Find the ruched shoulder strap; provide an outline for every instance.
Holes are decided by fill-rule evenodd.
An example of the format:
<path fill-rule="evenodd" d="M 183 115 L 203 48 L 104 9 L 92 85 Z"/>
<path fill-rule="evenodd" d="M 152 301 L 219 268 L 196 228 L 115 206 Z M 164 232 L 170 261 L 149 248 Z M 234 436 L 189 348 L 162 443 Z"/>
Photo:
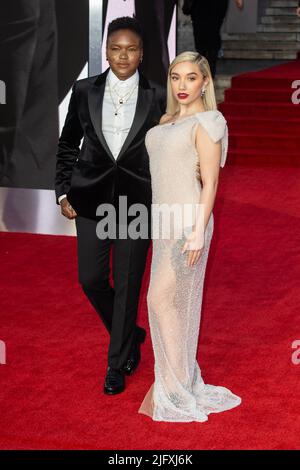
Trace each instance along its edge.
<path fill-rule="evenodd" d="M 209 136 L 215 143 L 221 140 L 222 148 L 222 152 L 220 166 L 224 167 L 227 155 L 228 149 L 228 128 L 226 120 L 221 112 L 217 110 L 213 110 L 211 111 L 201 112 L 196 114 L 196 118 L 203 128 L 205 129 Z"/>

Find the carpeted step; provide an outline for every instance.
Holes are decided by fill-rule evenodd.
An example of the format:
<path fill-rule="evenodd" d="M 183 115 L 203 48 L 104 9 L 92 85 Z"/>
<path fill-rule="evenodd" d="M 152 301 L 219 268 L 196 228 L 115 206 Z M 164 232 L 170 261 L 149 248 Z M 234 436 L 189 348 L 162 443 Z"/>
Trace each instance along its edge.
<path fill-rule="evenodd" d="M 225 99 L 231 102 L 252 102 L 250 103 L 259 102 L 276 102 L 289 103 L 295 90 L 290 87 L 285 88 L 277 88 L 279 89 L 272 88 L 268 89 L 250 88 L 232 88 L 225 90 Z"/>
<path fill-rule="evenodd" d="M 232 77 L 232 86 L 236 88 L 243 88 L 250 89 L 248 88 L 262 89 L 266 89 L 266 90 L 283 88 L 286 89 L 291 89 L 292 82 L 297 79 L 295 78 L 275 76 L 274 77 L 264 76 L 258 76 L 247 74 L 242 74 L 244 75 L 236 76 Z"/>
<path fill-rule="evenodd" d="M 292 96 L 299 99 L 299 93 L 293 85 L 297 85 L 300 75 L 300 61 L 295 60 L 291 62 L 256 72 L 246 73 L 233 77 L 231 89 L 226 90 L 224 102 L 219 105 L 219 109 L 224 115 L 228 123 L 229 131 L 229 144 L 228 163 L 233 165 L 250 166 L 259 166 L 300 167 L 300 105 L 292 101 Z"/>
<path fill-rule="evenodd" d="M 292 103 L 287 104 L 281 103 L 281 104 L 269 102 L 267 103 L 254 103 L 240 102 L 238 103 L 225 101 L 219 105 L 219 108 L 225 116 L 231 115 L 236 116 L 247 116 L 252 117 L 259 116 L 263 116 L 266 118 L 270 118 L 275 117 L 280 120 L 288 118 L 300 118 L 300 106 L 295 105 Z"/>
<path fill-rule="evenodd" d="M 234 149 L 230 148 L 227 159 L 227 164 L 237 166 L 260 167 L 291 167 L 300 168 L 300 156 L 299 152 L 285 152 L 272 150 L 272 151 L 258 149 Z"/>
<path fill-rule="evenodd" d="M 229 129 L 229 133 L 235 133 L 243 131 L 248 133 L 251 132 L 253 136 L 259 135 L 279 133 L 283 134 L 287 136 L 292 135 L 298 135 L 300 127 L 300 119 L 285 119 L 284 124 L 282 121 L 275 118 L 252 117 L 226 115 L 226 119 L 228 120 L 230 128 Z"/>
<path fill-rule="evenodd" d="M 251 149 L 259 149 L 262 151 L 281 151 L 287 153 L 298 154 L 300 159 L 300 133 L 293 136 L 287 136 L 283 134 L 266 134 L 255 135 L 255 139 L 253 133 L 239 132 L 231 132 L 229 139 L 229 145 L 230 149 L 240 149 L 241 151 Z"/>

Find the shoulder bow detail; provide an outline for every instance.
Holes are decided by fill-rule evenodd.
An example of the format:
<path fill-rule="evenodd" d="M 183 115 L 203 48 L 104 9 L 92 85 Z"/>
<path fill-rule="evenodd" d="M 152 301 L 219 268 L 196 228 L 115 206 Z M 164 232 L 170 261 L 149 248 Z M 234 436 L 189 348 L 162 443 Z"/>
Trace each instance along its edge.
<path fill-rule="evenodd" d="M 220 166 L 224 167 L 227 155 L 228 149 L 228 129 L 227 122 L 223 115 L 220 111 L 216 110 L 201 112 L 196 114 L 196 118 L 201 125 L 206 131 L 213 142 L 217 142 L 221 139 L 222 150 Z"/>

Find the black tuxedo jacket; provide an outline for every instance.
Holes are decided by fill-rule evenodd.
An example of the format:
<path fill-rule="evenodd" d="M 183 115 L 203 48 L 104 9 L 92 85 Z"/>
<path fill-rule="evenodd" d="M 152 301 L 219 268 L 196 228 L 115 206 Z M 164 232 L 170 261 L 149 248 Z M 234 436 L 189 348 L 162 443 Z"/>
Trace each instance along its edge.
<path fill-rule="evenodd" d="M 78 215 L 90 218 L 96 219 L 96 209 L 99 204 L 106 203 L 113 204 L 118 215 L 118 209 L 119 195 L 127 196 L 127 205 L 138 203 L 145 204 L 150 213 L 152 198 L 149 159 L 145 145 L 145 135 L 148 130 L 159 123 L 161 115 L 165 112 L 166 102 L 166 94 L 164 88 L 149 81 L 140 73 L 137 103 L 133 123 L 117 159 L 112 154 L 102 133 L 102 107 L 106 78 L 109 68 L 103 74 L 77 81 L 73 86 L 68 112 L 58 145 L 55 188 L 57 200 L 60 195 L 65 194 Z M 83 141 L 81 149 L 79 148 L 82 137 Z"/>

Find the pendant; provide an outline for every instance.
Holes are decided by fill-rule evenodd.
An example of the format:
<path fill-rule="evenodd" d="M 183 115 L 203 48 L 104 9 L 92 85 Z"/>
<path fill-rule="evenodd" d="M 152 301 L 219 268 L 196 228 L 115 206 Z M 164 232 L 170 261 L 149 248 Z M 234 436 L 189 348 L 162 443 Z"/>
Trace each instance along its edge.
<path fill-rule="evenodd" d="M 115 114 L 116 117 L 118 114 L 118 112 L 113 113 Z"/>
<path fill-rule="evenodd" d="M 119 99 L 119 104 L 123 105 L 121 104 L 123 104 L 123 99 Z"/>

